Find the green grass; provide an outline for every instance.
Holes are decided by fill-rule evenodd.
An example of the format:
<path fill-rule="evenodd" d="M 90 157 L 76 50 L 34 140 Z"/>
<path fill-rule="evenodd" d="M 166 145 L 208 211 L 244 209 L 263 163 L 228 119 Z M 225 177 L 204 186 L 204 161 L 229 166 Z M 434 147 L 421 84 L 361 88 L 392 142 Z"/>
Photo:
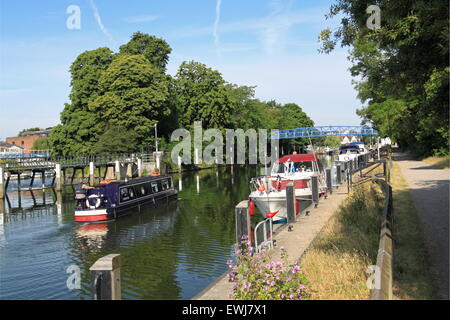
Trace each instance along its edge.
<path fill-rule="evenodd" d="M 391 174 L 391 183 L 393 190 L 394 224 L 394 281 L 393 285 L 394 295 L 397 299 L 431 299 L 435 298 L 436 290 L 432 284 L 427 265 L 426 256 L 426 252 L 419 219 L 411 198 L 407 184 L 402 175 L 399 166 L 394 162 Z"/>
<path fill-rule="evenodd" d="M 340 207 L 339 211 L 330 219 L 302 258 L 301 263 L 306 277 L 309 281 L 311 289 L 317 292 L 315 296 L 316 299 L 342 299 L 357 300 L 370 298 L 370 291 L 366 284 L 366 271 L 369 266 L 376 264 L 376 258 L 378 249 L 382 210 L 384 203 L 384 195 L 380 186 L 372 182 L 368 182 L 354 188 L 348 197 Z"/>

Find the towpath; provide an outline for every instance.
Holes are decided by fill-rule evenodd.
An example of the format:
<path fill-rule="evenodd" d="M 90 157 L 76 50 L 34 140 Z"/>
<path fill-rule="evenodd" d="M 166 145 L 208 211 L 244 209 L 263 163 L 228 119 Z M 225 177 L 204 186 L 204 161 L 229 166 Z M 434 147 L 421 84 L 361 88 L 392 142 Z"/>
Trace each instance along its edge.
<path fill-rule="evenodd" d="M 450 253 L 449 246 L 449 188 L 450 172 L 440 169 L 436 169 L 424 162 L 414 160 L 406 154 L 398 152 L 394 154 L 394 159 L 401 169 L 402 174 L 407 182 L 414 205 L 417 210 L 423 228 L 425 244 L 427 248 L 431 274 L 437 286 L 440 299 L 449 299 L 449 257 Z"/>

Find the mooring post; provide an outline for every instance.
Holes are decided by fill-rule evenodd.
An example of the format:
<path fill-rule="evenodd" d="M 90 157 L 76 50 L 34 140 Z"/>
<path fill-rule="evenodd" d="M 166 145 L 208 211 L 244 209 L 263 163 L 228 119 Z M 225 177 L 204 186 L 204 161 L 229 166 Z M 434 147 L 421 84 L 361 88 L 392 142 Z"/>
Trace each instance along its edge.
<path fill-rule="evenodd" d="M 342 181 L 341 178 L 341 165 L 339 164 L 340 165 L 336 165 L 336 182 L 338 186 L 340 185 Z"/>
<path fill-rule="evenodd" d="M 4 177 L 4 170 L 2 166 L 0 164 L 0 199 L 1 199 L 5 198 L 6 192 Z"/>
<path fill-rule="evenodd" d="M 319 196 L 318 179 L 318 175 L 317 177 L 316 175 L 311 177 L 311 181 L 312 199 L 312 203 L 313 203 L 315 207 L 317 207 L 319 203 Z"/>
<path fill-rule="evenodd" d="M 61 171 L 61 166 L 60 164 L 56 164 L 55 166 L 55 170 L 56 186 L 56 191 L 61 191 L 62 189 Z"/>
<path fill-rule="evenodd" d="M 121 300 L 121 289 L 120 270 L 122 263 L 122 257 L 118 254 L 110 254 L 97 260 L 90 268 L 92 282 L 91 284 L 91 288 L 93 300 Z"/>
<path fill-rule="evenodd" d="M 238 245 L 240 245 L 244 236 L 251 241 L 251 226 L 250 215 L 248 211 L 248 200 L 244 200 L 239 203 L 235 208 L 236 234 L 236 241 Z"/>
<path fill-rule="evenodd" d="M 330 194 L 332 194 L 333 190 L 332 192 L 332 182 L 331 169 L 326 169 L 326 177 L 327 189 Z"/>
<path fill-rule="evenodd" d="M 292 181 L 290 181 L 286 186 L 286 200 L 287 220 L 287 224 L 295 222 L 296 218 L 295 205 L 295 192 L 294 185 Z"/>
<path fill-rule="evenodd" d="M 89 183 L 92 187 L 94 185 L 95 181 L 94 182 L 95 174 L 95 166 L 93 161 L 90 161 L 89 164 Z"/>

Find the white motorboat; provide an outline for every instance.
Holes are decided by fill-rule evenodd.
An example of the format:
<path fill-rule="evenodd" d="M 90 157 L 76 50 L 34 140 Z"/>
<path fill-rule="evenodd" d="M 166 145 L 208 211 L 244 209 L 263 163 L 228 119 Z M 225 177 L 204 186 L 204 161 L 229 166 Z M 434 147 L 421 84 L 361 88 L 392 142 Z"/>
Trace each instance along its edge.
<path fill-rule="evenodd" d="M 249 206 L 250 214 L 253 215 L 257 207 L 263 218 L 273 218 L 273 222 L 280 222 L 285 220 L 287 216 L 286 205 L 286 187 L 289 182 L 293 182 L 296 202 L 296 214 L 299 214 L 299 201 L 310 201 L 312 196 L 311 183 L 311 176 L 318 176 L 318 184 L 319 194 L 323 194 L 327 192 L 325 174 L 321 163 L 315 154 L 293 154 L 284 156 L 276 161 L 272 166 L 270 176 L 262 176 L 251 179 L 251 192 L 249 196 Z"/>

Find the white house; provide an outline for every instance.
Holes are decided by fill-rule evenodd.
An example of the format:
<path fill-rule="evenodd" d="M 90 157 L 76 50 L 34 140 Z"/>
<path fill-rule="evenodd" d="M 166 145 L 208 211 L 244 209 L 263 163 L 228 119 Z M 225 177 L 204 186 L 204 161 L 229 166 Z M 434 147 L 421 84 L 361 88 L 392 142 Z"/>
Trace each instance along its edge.
<path fill-rule="evenodd" d="M 4 156 L 16 154 L 23 154 L 24 151 L 23 147 L 11 144 L 4 142 L 0 142 L 0 156 Z"/>

